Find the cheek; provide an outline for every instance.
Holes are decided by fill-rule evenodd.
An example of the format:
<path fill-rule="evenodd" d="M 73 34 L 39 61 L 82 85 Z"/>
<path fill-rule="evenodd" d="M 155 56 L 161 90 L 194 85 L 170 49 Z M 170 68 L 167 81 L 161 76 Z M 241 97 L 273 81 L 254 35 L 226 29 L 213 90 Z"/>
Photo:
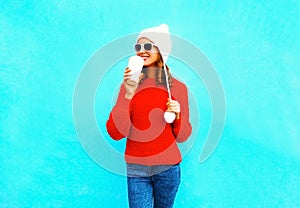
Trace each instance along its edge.
<path fill-rule="evenodd" d="M 149 58 L 145 61 L 144 65 L 147 66 L 148 66 L 155 63 L 158 59 L 159 55 L 158 57 L 158 54 L 153 53 L 151 54 L 150 54 Z"/>
<path fill-rule="evenodd" d="M 153 61 L 157 61 L 158 59 L 158 54 L 156 53 L 154 54 L 152 54 L 152 59 Z"/>
<path fill-rule="evenodd" d="M 151 54 L 149 58 L 146 60 L 153 62 L 155 62 L 157 59 L 157 55 L 153 54 Z"/>

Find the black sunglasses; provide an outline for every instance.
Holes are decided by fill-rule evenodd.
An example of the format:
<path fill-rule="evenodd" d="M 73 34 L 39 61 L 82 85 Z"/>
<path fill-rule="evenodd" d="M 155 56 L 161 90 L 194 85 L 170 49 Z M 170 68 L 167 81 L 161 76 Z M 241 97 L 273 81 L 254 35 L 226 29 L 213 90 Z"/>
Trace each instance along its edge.
<path fill-rule="evenodd" d="M 135 51 L 138 52 L 142 50 L 143 49 L 145 51 L 152 51 L 152 50 L 155 45 L 152 43 L 146 43 L 140 44 L 142 43 L 136 43 L 134 46 Z"/>

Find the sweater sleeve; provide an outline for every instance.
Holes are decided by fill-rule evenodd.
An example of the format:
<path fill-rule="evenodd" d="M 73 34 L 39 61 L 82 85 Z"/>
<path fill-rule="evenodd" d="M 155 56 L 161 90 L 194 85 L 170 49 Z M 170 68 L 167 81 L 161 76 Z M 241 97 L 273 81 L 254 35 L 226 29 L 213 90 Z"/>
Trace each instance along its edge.
<path fill-rule="evenodd" d="M 111 138 L 115 140 L 119 140 L 123 138 L 128 136 L 131 127 L 130 112 L 130 107 L 129 109 L 130 103 L 130 99 L 125 98 L 125 89 L 123 85 L 122 85 L 120 89 L 120 90 L 117 101 L 110 114 L 108 119 L 106 123 L 106 127 L 107 131 Z"/>
<path fill-rule="evenodd" d="M 180 143 L 186 141 L 191 134 L 192 130 L 192 127 L 189 120 L 189 111 L 188 96 L 188 92 L 186 87 L 184 86 L 186 85 L 182 85 L 181 89 L 174 93 L 175 99 L 179 102 L 181 111 L 179 119 L 175 119 L 172 125 L 173 127 L 173 132 L 176 138 L 176 141 Z"/>

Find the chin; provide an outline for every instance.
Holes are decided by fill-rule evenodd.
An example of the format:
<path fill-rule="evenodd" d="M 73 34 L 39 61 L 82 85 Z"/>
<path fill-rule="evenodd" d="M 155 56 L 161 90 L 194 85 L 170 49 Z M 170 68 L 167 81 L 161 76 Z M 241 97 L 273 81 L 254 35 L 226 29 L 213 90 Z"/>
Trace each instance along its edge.
<path fill-rule="evenodd" d="M 149 63 L 144 63 L 144 67 L 156 67 L 155 64 Z"/>
<path fill-rule="evenodd" d="M 144 63 L 145 68 L 146 67 L 147 67 L 151 64 L 146 61 Z"/>

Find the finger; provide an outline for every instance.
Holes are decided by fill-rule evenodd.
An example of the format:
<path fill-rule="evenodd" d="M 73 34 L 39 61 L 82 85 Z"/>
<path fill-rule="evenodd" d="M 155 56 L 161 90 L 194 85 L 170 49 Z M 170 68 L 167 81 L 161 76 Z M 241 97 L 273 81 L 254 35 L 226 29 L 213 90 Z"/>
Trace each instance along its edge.
<path fill-rule="evenodd" d="M 179 107 L 181 106 L 177 103 L 170 103 L 169 106 L 172 107 Z"/>
<path fill-rule="evenodd" d="M 125 71 L 131 71 L 131 69 L 127 68 L 126 67 Z"/>
<path fill-rule="evenodd" d="M 133 75 L 129 74 L 125 74 L 122 76 L 127 77 L 131 77 Z"/>
<path fill-rule="evenodd" d="M 169 102 L 174 103 L 180 103 L 176 100 L 169 100 Z"/>
<path fill-rule="evenodd" d="M 176 101 L 170 101 L 169 103 L 173 105 L 178 104 L 180 104 Z"/>
<path fill-rule="evenodd" d="M 178 101 L 174 100 L 170 100 L 168 97 L 167 100 L 169 103 L 178 103 Z"/>
<path fill-rule="evenodd" d="M 130 78 L 132 76 L 129 74 L 124 74 L 124 76 L 122 77 L 126 78 Z"/>
<path fill-rule="evenodd" d="M 139 80 L 143 79 L 144 75 L 144 73 L 141 73 L 139 77 Z"/>
<path fill-rule="evenodd" d="M 170 106 L 170 109 L 175 110 L 177 110 L 180 109 L 176 106 Z"/>
<path fill-rule="evenodd" d="M 124 74 L 130 74 L 131 72 L 131 70 L 127 71 L 125 71 Z"/>
<path fill-rule="evenodd" d="M 124 76 L 131 76 L 131 74 L 129 73 L 124 73 Z"/>
<path fill-rule="evenodd" d="M 175 109 L 180 109 L 180 106 L 169 106 L 170 108 Z"/>
<path fill-rule="evenodd" d="M 131 79 L 129 78 L 124 78 L 123 82 L 127 85 L 130 85 L 126 82 Z"/>
<path fill-rule="evenodd" d="M 171 109 L 168 111 L 176 113 L 180 113 L 180 110 L 176 109 Z"/>

